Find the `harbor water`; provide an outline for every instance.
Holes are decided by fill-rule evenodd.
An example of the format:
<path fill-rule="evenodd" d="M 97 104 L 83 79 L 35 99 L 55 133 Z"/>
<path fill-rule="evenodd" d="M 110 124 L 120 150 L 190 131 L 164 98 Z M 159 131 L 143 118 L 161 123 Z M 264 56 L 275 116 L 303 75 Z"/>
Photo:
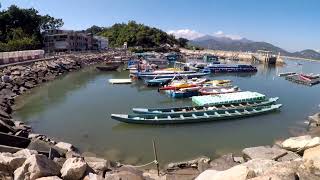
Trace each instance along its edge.
<path fill-rule="evenodd" d="M 15 118 L 22 120 L 31 125 L 35 133 L 42 133 L 62 141 L 69 142 L 80 148 L 81 152 L 89 152 L 108 159 L 137 165 L 149 162 L 153 160 L 152 140 L 155 139 L 157 144 L 159 160 L 162 165 L 169 162 L 187 160 L 202 155 L 213 157 L 230 152 L 240 152 L 242 148 L 246 147 L 272 144 L 275 140 L 298 134 L 305 130 L 306 126 L 305 122 L 308 115 L 319 111 L 320 95 L 320 84 L 310 87 L 293 83 L 277 76 L 279 73 L 290 71 L 312 73 L 320 73 L 320 62 L 297 60 L 286 60 L 286 65 L 274 67 L 258 65 L 258 73 L 218 74 L 207 76 L 211 79 L 231 79 L 234 85 L 239 86 L 241 90 L 256 91 L 264 94 L 268 97 L 279 97 L 279 103 L 283 104 L 281 111 L 273 113 L 242 119 L 194 124 L 170 125 L 157 126 L 124 124 L 110 119 L 110 113 L 131 113 L 131 108 L 138 107 L 169 107 L 191 105 L 191 99 L 171 99 L 164 93 L 157 92 L 157 88 L 145 87 L 141 81 L 136 82 L 132 84 L 114 85 L 108 83 L 108 79 L 115 78 L 128 78 L 128 71 L 100 72 L 93 67 L 89 67 L 63 76 L 58 79 L 33 89 L 28 93 L 16 99 L 17 109 L 14 114 Z"/>

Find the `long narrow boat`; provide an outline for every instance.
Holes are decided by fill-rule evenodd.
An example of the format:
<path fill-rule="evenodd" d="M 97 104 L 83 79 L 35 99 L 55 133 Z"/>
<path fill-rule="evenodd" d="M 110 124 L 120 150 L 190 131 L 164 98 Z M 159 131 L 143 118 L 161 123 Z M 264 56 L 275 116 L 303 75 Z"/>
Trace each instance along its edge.
<path fill-rule="evenodd" d="M 161 78 L 169 78 L 180 77 L 193 78 L 203 77 L 204 76 L 209 75 L 209 73 L 173 73 L 169 74 L 152 74 L 142 75 L 138 75 L 139 78 L 148 79 L 152 79 L 156 77 Z"/>
<path fill-rule="evenodd" d="M 253 116 L 267 113 L 275 111 L 280 109 L 282 105 L 280 103 L 275 105 L 265 106 L 253 107 L 249 107 L 244 109 L 238 110 L 223 110 L 218 112 L 216 111 L 201 112 L 197 112 L 185 114 L 170 114 L 172 115 L 164 114 L 135 115 L 115 114 L 111 114 L 111 118 L 118 121 L 127 123 L 142 124 L 160 125 L 161 124 L 172 124 L 191 123 L 195 123 L 213 121 L 224 120 L 228 120 Z"/>
<path fill-rule="evenodd" d="M 134 108 L 132 109 L 134 113 L 139 114 L 155 114 L 168 113 L 195 112 L 199 112 L 209 110 L 218 110 L 237 109 L 241 108 L 252 107 L 265 106 L 273 104 L 279 99 L 278 97 L 274 97 L 264 101 L 250 102 L 241 103 L 225 104 L 218 105 L 212 106 L 187 106 L 181 107 L 161 108 Z"/>
<path fill-rule="evenodd" d="M 188 88 L 197 87 L 202 84 L 206 82 L 208 80 L 204 78 L 197 79 L 199 78 L 192 78 L 194 79 L 178 80 L 172 81 L 171 83 L 166 86 L 164 86 L 158 89 L 161 90 L 178 90 L 184 88 Z"/>
<path fill-rule="evenodd" d="M 171 96 L 171 97 L 176 98 L 186 98 L 199 95 L 199 89 L 202 87 L 198 86 L 195 86 L 197 87 L 182 88 L 178 90 L 168 90 L 165 92 Z"/>

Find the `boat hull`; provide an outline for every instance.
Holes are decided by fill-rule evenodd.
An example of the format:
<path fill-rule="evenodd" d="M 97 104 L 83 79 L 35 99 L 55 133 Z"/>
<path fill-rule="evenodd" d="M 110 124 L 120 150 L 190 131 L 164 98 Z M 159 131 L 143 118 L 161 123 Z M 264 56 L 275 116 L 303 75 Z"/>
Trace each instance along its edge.
<path fill-rule="evenodd" d="M 232 114 L 228 114 L 221 116 L 222 115 L 216 116 L 211 116 L 207 117 L 203 116 L 196 118 L 190 117 L 192 118 L 185 118 L 173 120 L 174 119 L 156 119 L 138 120 L 131 118 L 126 117 L 122 115 L 112 114 L 111 117 L 113 119 L 121 122 L 135 124 L 141 124 L 158 125 L 179 124 L 195 123 L 206 122 L 218 121 L 225 120 L 231 120 L 240 118 L 244 118 L 254 116 L 268 113 L 273 112 L 279 110 L 282 105 L 278 104 L 279 105 L 274 105 L 269 108 L 267 108 L 262 110 L 249 113 Z M 144 115 L 145 117 L 149 115 Z"/>
<path fill-rule="evenodd" d="M 215 108 L 215 110 L 232 110 L 230 109 L 236 110 L 243 109 L 249 107 L 253 107 L 266 106 L 274 104 L 279 98 L 277 97 L 275 98 L 271 98 L 267 101 L 265 101 L 254 103 L 247 103 L 247 105 L 243 106 L 230 106 L 225 105 L 217 106 L 187 106 L 183 107 L 167 108 L 154 108 L 150 109 L 142 108 L 134 108 L 132 109 L 134 113 L 139 114 L 163 114 L 161 113 L 170 114 L 176 114 L 191 113 L 200 112 L 204 112 L 208 111 L 203 109 L 205 108 L 207 109 L 210 108 Z"/>

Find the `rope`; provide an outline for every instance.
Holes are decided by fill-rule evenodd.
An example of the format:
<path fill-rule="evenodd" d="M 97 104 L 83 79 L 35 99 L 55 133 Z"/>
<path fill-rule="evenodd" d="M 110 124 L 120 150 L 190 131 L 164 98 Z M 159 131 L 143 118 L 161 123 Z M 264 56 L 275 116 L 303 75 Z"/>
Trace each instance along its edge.
<path fill-rule="evenodd" d="M 154 164 L 158 164 L 158 161 L 154 160 L 150 162 L 142 165 L 132 166 L 133 167 L 137 168 L 146 166 L 150 165 L 154 163 Z"/>

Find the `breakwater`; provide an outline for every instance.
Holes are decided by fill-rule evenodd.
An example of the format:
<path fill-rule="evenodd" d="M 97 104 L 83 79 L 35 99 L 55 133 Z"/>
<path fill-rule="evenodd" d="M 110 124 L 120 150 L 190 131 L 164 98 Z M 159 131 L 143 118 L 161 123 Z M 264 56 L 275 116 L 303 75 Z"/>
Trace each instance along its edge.
<path fill-rule="evenodd" d="M 295 138 L 291 138 L 289 141 L 295 141 L 288 146 L 288 141 L 279 142 L 274 145 L 266 147 L 261 147 L 245 148 L 242 154 L 227 154 L 217 159 L 212 160 L 207 157 L 201 157 L 191 161 L 182 162 L 169 164 L 161 173 L 161 177 L 157 177 L 157 172 L 154 170 L 139 170 L 132 166 L 128 166 L 95 157 L 89 154 L 81 154 L 72 144 L 61 142 L 56 142 L 52 138 L 30 132 L 28 138 L 36 142 L 43 141 L 48 144 L 59 150 L 59 156 L 52 159 L 45 158 L 33 151 L 23 150 L 18 153 L 10 153 L 2 154 L 3 161 L 8 172 L 6 175 L 9 178 L 14 176 L 18 179 L 26 179 L 26 177 L 32 179 L 48 176 L 57 176 L 53 179 L 71 179 L 81 179 L 84 177 L 87 179 L 176 179 L 193 179 L 203 172 L 199 179 L 204 178 L 206 174 L 210 173 L 208 176 L 223 179 L 230 177 L 235 177 L 235 179 L 243 179 L 268 177 L 293 178 L 299 177 L 300 179 L 313 178 L 317 178 L 317 165 L 311 162 L 311 160 L 317 162 L 316 157 L 311 157 L 310 152 L 303 158 L 305 149 L 317 148 L 317 138 L 306 136 Z M 89 58 L 82 59 L 89 62 L 81 64 L 80 62 L 75 63 L 74 67 L 70 66 L 70 69 L 62 68 L 60 71 L 60 66 L 65 66 L 63 62 L 57 69 L 49 73 L 55 74 L 54 78 L 66 73 L 76 70 L 91 64 L 103 62 L 104 57 L 99 57 L 102 55 L 92 55 L 92 57 L 98 57 L 99 60 L 88 60 Z M 16 67 L 10 67 L 4 70 L 11 70 L 7 74 L 6 82 L 13 85 L 10 80 L 19 77 L 32 69 L 34 64 L 23 66 L 24 70 L 20 70 L 20 75 L 16 72 L 12 74 L 10 73 L 16 71 Z M 14 97 L 19 96 L 18 91 L 13 91 L 14 84 L 11 89 L 13 97 L 11 100 L 14 101 Z M 31 132 L 31 128 L 22 123 L 18 124 L 26 130 Z M 70 59 L 62 57 L 61 61 L 67 60 L 72 62 L 81 57 Z M 45 172 L 42 164 L 43 163 L 51 167 Z M 39 170 L 30 169 L 26 167 L 40 167 Z M 39 84 L 34 84 L 34 87 L 48 80 L 43 79 Z M 28 89 L 33 87 L 27 87 L 25 83 L 20 86 Z M 300 147 L 294 147 L 293 144 L 300 144 Z M 18 131 L 13 131 L 9 134 L 16 134 Z M 38 72 L 34 80 L 39 78 Z M 289 158 L 286 154 L 293 155 Z M 57 60 L 56 65 L 61 63 Z M 106 141 L 110 137 L 105 137 Z M 19 163 L 14 165 L 14 161 Z M 52 68 L 51 65 L 46 68 Z M 278 167 L 287 167 L 281 169 Z M 26 91 L 21 91 L 22 94 Z M 299 149 L 306 146 L 306 148 Z M 312 146 L 308 145 L 312 143 Z"/>

